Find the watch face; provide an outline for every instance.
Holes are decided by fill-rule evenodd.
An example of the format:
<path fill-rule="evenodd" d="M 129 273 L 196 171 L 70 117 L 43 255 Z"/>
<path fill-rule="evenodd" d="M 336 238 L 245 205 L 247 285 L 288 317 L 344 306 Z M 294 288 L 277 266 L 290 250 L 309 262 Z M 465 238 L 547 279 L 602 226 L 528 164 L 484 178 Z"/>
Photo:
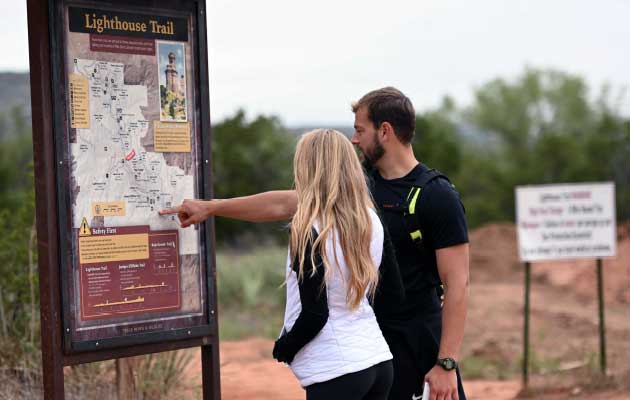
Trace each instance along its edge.
<path fill-rule="evenodd" d="M 448 371 L 452 370 L 456 368 L 456 361 L 451 358 L 446 358 L 438 360 L 438 364 Z"/>

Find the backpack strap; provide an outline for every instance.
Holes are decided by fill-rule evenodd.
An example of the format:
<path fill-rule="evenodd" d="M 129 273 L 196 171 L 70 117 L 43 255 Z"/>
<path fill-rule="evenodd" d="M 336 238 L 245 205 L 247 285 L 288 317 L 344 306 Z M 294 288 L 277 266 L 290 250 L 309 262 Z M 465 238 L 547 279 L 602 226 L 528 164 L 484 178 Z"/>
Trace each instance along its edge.
<path fill-rule="evenodd" d="M 409 228 L 411 239 L 418 246 L 420 246 L 422 242 L 422 235 L 416 211 L 416 207 L 417 201 L 424 186 L 436 179 L 441 178 L 445 179 L 450 182 L 447 176 L 435 169 L 429 169 L 420 175 L 413 184 L 411 189 L 407 197 L 403 215 L 405 219 L 407 227 Z"/>
<path fill-rule="evenodd" d="M 406 205 L 403 211 L 403 216 L 413 243 L 420 251 L 424 248 L 422 232 L 420 226 L 418 215 L 416 212 L 416 207 L 417 201 L 424 186 L 436 179 L 441 178 L 446 180 L 453 186 L 448 177 L 436 169 L 429 169 L 420 175 L 413 184 L 406 201 Z M 444 291 L 443 284 L 438 284 L 436 288 L 437 293 L 443 305 L 444 295 Z"/>

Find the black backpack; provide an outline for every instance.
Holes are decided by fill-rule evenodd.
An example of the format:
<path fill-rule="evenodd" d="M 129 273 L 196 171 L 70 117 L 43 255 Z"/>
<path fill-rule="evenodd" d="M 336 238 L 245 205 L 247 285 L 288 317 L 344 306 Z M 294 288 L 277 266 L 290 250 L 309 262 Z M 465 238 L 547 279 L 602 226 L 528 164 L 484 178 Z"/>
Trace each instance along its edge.
<path fill-rule="evenodd" d="M 418 251 L 428 251 L 424 246 L 423 236 L 418 216 L 416 212 L 416 205 L 423 188 L 429 183 L 436 179 L 441 178 L 445 179 L 453 188 L 454 186 L 450 181 L 447 176 L 436 169 L 430 169 L 423 172 L 416 180 L 413 184 L 411 189 L 406 199 L 405 203 L 395 206 L 389 206 L 386 208 L 398 210 L 403 213 L 405 223 L 412 241 L 415 245 Z M 444 291 L 443 284 L 439 283 L 436 288 L 439 297 L 443 301 Z"/>
<path fill-rule="evenodd" d="M 402 213 L 412 241 L 420 250 L 423 246 L 423 237 L 416 208 L 417 202 L 421 194 L 422 188 L 435 179 L 442 178 L 450 182 L 447 176 L 435 169 L 430 169 L 423 172 L 416 180 L 413 184 L 411 189 L 404 203 L 395 206 L 383 205 L 387 208 L 396 210 Z"/>

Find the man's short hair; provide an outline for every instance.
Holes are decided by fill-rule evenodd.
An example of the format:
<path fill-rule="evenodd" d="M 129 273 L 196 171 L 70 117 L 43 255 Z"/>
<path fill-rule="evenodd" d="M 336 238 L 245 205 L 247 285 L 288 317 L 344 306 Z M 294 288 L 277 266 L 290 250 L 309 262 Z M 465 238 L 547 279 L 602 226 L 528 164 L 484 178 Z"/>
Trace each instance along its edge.
<path fill-rule="evenodd" d="M 369 92 L 356 102 L 352 103 L 352 110 L 355 114 L 359 108 L 366 107 L 368 112 L 368 118 L 377 130 L 383 122 L 387 122 L 391 124 L 398 139 L 404 144 L 410 144 L 413 139 L 415 130 L 415 111 L 412 103 L 402 92 L 393 87 L 386 87 Z"/>

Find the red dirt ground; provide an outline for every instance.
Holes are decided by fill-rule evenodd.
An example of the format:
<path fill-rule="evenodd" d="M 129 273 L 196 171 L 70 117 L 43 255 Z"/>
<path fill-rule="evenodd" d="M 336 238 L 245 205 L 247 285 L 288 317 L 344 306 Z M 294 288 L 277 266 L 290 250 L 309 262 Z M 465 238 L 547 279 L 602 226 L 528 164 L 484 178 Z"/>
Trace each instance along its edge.
<path fill-rule="evenodd" d="M 595 265 L 593 260 L 532 265 L 530 353 L 532 375 L 529 395 L 521 393 L 522 398 L 546 400 L 568 399 L 613 400 L 630 400 L 630 264 L 630 223 L 619 227 L 617 258 L 604 261 L 604 279 L 607 335 L 608 377 L 602 378 L 598 373 L 598 324 Z M 489 361 L 490 367 L 508 371 L 504 376 L 511 377 L 507 380 L 473 380 L 463 376 L 468 399 L 499 400 L 516 398 L 521 390 L 519 378 L 523 331 L 523 266 L 518 262 L 515 226 L 511 224 L 491 224 L 471 232 L 471 295 L 462 358 L 478 357 Z M 221 368 L 222 398 L 228 400 L 283 400 L 304 399 L 304 393 L 289 369 L 271 359 L 272 340 L 254 338 L 247 340 L 221 343 Z M 200 379 L 200 362 L 196 361 L 189 366 L 189 376 Z"/>
<path fill-rule="evenodd" d="M 241 341 L 227 341 L 221 343 L 221 382 L 222 400 L 300 400 L 305 398 L 304 392 L 290 370 L 269 357 L 274 342 L 266 339 L 255 338 Z M 469 400 L 507 400 L 516 398 L 521 389 L 520 381 L 510 380 L 505 381 L 487 380 L 471 380 L 464 383 Z M 529 399 L 554 400 L 570 398 L 580 400 L 628 400 L 630 396 L 627 392 L 617 391 L 604 391 L 592 393 L 586 393 L 582 390 L 564 389 L 541 395 L 529 395 Z M 191 376 L 200 376 L 200 358 L 198 355 L 188 368 Z"/>

